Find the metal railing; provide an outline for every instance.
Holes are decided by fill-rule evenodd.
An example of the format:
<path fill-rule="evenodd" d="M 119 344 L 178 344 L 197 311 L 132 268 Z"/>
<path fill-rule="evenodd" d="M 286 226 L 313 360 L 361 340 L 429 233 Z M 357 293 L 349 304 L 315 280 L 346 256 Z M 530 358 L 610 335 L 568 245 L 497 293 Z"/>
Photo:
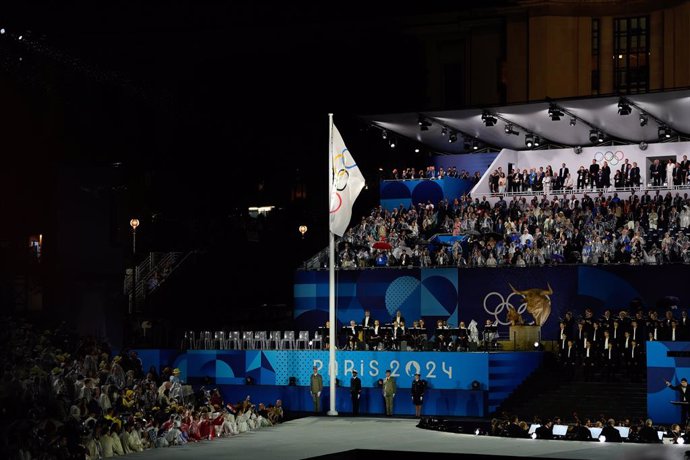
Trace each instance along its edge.
<path fill-rule="evenodd" d="M 136 267 L 136 302 L 139 304 L 144 301 L 146 297 L 150 295 L 158 289 L 172 273 L 176 269 L 193 253 L 171 252 L 164 253 L 158 252 L 152 252 L 140 263 Z M 128 296 L 132 301 L 132 268 L 126 270 L 124 282 L 124 294 Z"/>

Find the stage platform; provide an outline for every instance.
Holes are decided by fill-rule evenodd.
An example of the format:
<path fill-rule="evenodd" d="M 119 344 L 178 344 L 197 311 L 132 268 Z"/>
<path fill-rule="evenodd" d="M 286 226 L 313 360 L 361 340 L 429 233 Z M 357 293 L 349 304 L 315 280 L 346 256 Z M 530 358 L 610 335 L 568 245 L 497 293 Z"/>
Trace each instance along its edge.
<path fill-rule="evenodd" d="M 416 419 L 328 417 L 308 417 L 287 422 L 281 425 L 232 437 L 183 446 L 148 450 L 139 457 L 149 459 L 183 459 L 202 458 L 206 460 L 230 458 L 237 455 L 249 455 L 252 460 L 299 459 L 324 456 L 341 457 L 333 454 L 359 449 L 382 451 L 425 452 L 456 454 L 464 454 L 461 458 L 481 458 L 473 455 L 491 456 L 495 458 L 524 457 L 534 458 L 606 460 L 656 458 L 683 459 L 688 446 L 676 445 L 611 444 L 597 442 L 525 440 L 438 432 L 416 428 Z M 355 452 L 347 458 L 365 458 Z M 387 455 L 381 451 L 381 459 Z"/>

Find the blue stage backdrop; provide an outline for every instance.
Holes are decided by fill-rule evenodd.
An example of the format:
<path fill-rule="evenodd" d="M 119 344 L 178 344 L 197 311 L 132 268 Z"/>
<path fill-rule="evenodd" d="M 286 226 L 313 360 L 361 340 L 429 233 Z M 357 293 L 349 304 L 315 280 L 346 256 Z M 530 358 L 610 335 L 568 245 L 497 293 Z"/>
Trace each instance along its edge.
<path fill-rule="evenodd" d="M 397 382 L 399 395 L 396 400 L 396 414 L 411 414 L 415 412 L 410 399 L 411 383 L 416 372 L 429 383 L 425 409 L 429 414 L 467 416 L 483 416 L 492 411 L 531 373 L 541 365 L 543 355 L 539 352 L 484 353 L 405 352 L 357 352 L 337 352 L 337 378 L 340 382 L 338 410 L 351 411 L 348 390 L 353 370 L 357 370 L 363 384 L 362 413 L 379 413 L 383 411 L 383 401 L 378 383 L 385 375 L 385 370 L 390 370 Z M 283 399 L 290 409 L 296 411 L 308 411 L 312 409 L 308 388 L 313 366 L 319 367 L 325 386 L 329 387 L 328 352 L 307 350 L 196 350 L 185 352 L 173 350 L 138 350 L 145 369 L 153 366 L 158 369 L 168 366 L 180 368 L 182 381 L 198 387 L 202 384 L 220 388 L 227 402 L 239 400 L 251 394 L 255 402 L 273 402 L 277 399 Z M 252 377 L 254 385 L 245 385 L 246 377 Z M 289 386 L 290 377 L 295 377 L 296 386 Z M 324 391 L 323 403 L 326 408 L 328 397 Z M 473 389 L 474 381 L 479 384 Z"/>
<path fill-rule="evenodd" d="M 647 409 L 648 415 L 656 423 L 681 423 L 681 417 L 680 408 L 669 402 L 678 400 L 677 392 L 667 387 L 664 381 L 669 380 L 673 385 L 678 385 L 683 377 L 690 379 L 690 357 L 669 357 L 668 352 L 690 352 L 690 342 L 646 342 L 647 362 Z"/>
<path fill-rule="evenodd" d="M 507 333 L 506 306 L 509 302 L 518 309 L 522 303 L 522 297 L 511 293 L 511 285 L 519 290 L 552 288 L 552 311 L 541 331 L 545 340 L 556 340 L 559 320 L 569 309 L 578 314 L 586 307 L 591 307 L 600 315 L 607 307 L 615 310 L 630 306 L 631 301 L 638 299 L 649 309 L 666 296 L 678 297 L 678 306 L 687 306 L 690 302 L 690 291 L 685 287 L 690 275 L 690 266 L 682 265 L 648 267 L 612 266 L 569 266 L 514 268 L 485 268 L 473 269 L 439 268 L 339 270 L 336 275 L 337 314 L 338 326 L 348 323 L 352 319 L 360 323 L 366 309 L 371 310 L 372 317 L 388 323 L 399 309 L 408 322 L 422 317 L 430 328 L 440 318 L 454 325 L 463 320 L 467 325 L 472 318 L 482 325 L 486 319 L 499 320 L 502 333 Z M 298 271 L 295 276 L 294 295 L 294 315 L 296 329 L 313 331 L 317 326 L 323 326 L 328 318 L 328 271 Z M 528 322 L 533 318 L 526 312 L 522 314 Z"/>
<path fill-rule="evenodd" d="M 386 209 L 393 210 L 401 205 L 407 209 L 412 204 L 432 202 L 435 206 L 441 200 L 446 199 L 450 202 L 466 193 L 470 191 L 475 183 L 470 179 L 446 178 L 437 180 L 422 179 L 414 180 L 396 180 L 382 181 L 380 185 L 380 205 Z"/>

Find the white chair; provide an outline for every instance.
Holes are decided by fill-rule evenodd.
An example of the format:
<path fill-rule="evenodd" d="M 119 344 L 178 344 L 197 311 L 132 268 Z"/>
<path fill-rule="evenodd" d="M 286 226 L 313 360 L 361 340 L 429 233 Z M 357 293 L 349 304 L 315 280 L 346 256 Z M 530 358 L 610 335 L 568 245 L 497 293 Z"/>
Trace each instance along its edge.
<path fill-rule="evenodd" d="M 184 349 L 195 349 L 196 345 L 196 335 L 194 331 L 185 331 L 183 340 L 181 348 Z"/>
<path fill-rule="evenodd" d="M 323 338 L 321 334 L 317 331 L 314 333 L 314 337 L 312 341 L 312 349 L 321 349 L 323 348 Z M 319 344 L 318 348 L 317 347 L 317 343 Z"/>
<path fill-rule="evenodd" d="M 243 331 L 242 336 L 242 347 L 245 349 L 254 349 L 254 335 L 252 331 Z"/>
<path fill-rule="evenodd" d="M 199 338 L 197 342 L 197 349 L 211 349 L 213 345 L 212 335 L 210 331 L 200 331 Z"/>
<path fill-rule="evenodd" d="M 295 348 L 295 335 L 294 331 L 284 331 L 283 336 L 283 338 L 281 342 L 281 348 L 286 349 L 291 349 L 291 350 Z"/>
<path fill-rule="evenodd" d="M 264 349 L 268 348 L 268 341 L 267 332 L 265 331 L 256 331 L 254 334 L 254 348 L 259 348 L 263 350 Z"/>
<path fill-rule="evenodd" d="M 269 345 L 271 345 L 275 344 L 275 349 L 280 349 L 282 340 L 281 337 L 281 331 L 271 331 L 269 334 Z"/>
<path fill-rule="evenodd" d="M 298 338 L 296 341 L 296 348 L 298 349 L 300 348 L 300 344 L 304 343 L 304 348 L 307 349 L 309 348 L 309 331 L 299 331 Z"/>
<path fill-rule="evenodd" d="M 226 332 L 224 331 L 217 331 L 215 332 L 214 333 L 214 345 L 217 343 L 218 348 L 222 350 L 226 349 Z"/>
<path fill-rule="evenodd" d="M 238 331 L 230 331 L 227 336 L 227 340 L 226 349 L 231 349 L 231 345 L 233 349 L 238 349 L 236 350 L 242 349 L 242 343 L 240 337 L 240 332 Z"/>

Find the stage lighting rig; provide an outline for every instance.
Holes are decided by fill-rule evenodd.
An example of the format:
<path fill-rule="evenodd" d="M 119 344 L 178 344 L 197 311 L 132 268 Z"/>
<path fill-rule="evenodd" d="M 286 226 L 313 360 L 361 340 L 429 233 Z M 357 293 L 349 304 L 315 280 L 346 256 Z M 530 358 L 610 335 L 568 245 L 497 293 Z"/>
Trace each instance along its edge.
<path fill-rule="evenodd" d="M 604 141 L 604 137 L 603 133 L 599 130 L 595 129 L 591 129 L 593 130 L 590 130 L 589 139 L 591 143 L 600 143 Z"/>
<path fill-rule="evenodd" d="M 548 114 L 552 121 L 560 121 L 561 117 L 563 117 L 564 113 L 558 106 L 554 104 L 550 104 L 550 106 L 548 110 Z"/>
<path fill-rule="evenodd" d="M 620 98 L 618 104 L 618 114 L 622 116 L 626 116 L 631 114 L 632 110 L 631 106 L 630 105 L 624 98 Z"/>
<path fill-rule="evenodd" d="M 456 132 L 451 132 L 449 136 L 448 142 L 451 143 L 452 143 L 456 142 L 458 137 Z"/>
<path fill-rule="evenodd" d="M 658 129 L 658 136 L 660 141 L 666 140 L 672 137 L 672 130 L 668 127 L 665 125 L 661 125 Z"/>
<path fill-rule="evenodd" d="M 527 134 L 525 137 L 525 146 L 528 148 L 533 148 L 535 144 L 535 140 L 534 135 L 530 134 Z"/>
<path fill-rule="evenodd" d="M 420 126 L 420 130 L 423 131 L 428 131 L 429 127 L 431 126 L 431 122 L 430 122 L 426 119 L 424 117 L 420 116 L 418 120 L 418 125 Z"/>
<path fill-rule="evenodd" d="M 494 116 L 488 111 L 484 111 L 481 117 L 481 118 L 484 123 L 486 127 L 491 127 L 495 125 L 498 119 Z"/>
<path fill-rule="evenodd" d="M 507 125 L 506 123 L 504 130 L 506 134 L 519 135 L 519 131 L 518 131 L 514 128 L 513 124 L 509 123 Z"/>
<path fill-rule="evenodd" d="M 646 113 L 642 112 L 641 112 L 639 116 L 639 118 L 640 126 L 643 127 L 647 125 L 648 123 L 648 117 Z"/>

